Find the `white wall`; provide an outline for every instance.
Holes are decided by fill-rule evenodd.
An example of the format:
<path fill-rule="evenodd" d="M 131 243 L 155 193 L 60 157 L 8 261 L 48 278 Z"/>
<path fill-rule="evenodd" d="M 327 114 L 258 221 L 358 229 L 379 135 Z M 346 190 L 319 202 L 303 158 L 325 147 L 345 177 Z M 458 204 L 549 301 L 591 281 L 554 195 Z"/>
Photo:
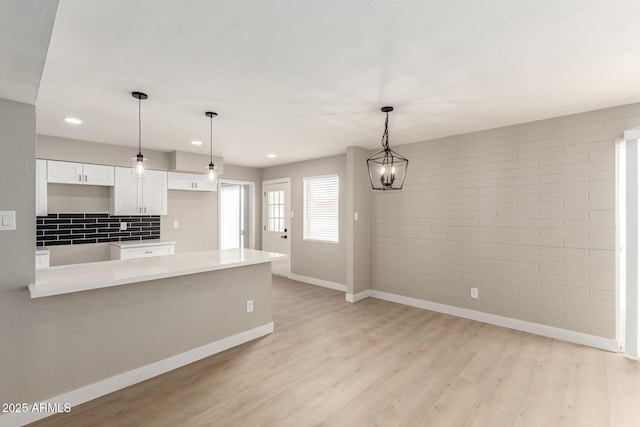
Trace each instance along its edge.
<path fill-rule="evenodd" d="M 371 199 L 371 273 L 373 289 L 548 325 L 608 338 L 615 338 L 615 141 L 623 132 L 640 125 L 640 103 L 542 121 L 393 147 L 410 160 L 404 191 L 398 192 L 373 192 Z M 479 288 L 480 299 L 474 300 L 469 297 L 471 287 Z"/>

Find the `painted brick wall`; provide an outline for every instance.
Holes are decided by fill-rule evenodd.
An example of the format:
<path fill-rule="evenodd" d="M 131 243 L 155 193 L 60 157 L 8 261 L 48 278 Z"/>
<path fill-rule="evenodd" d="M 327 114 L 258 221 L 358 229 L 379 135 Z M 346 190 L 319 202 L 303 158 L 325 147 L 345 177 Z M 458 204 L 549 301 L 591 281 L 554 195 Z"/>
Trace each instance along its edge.
<path fill-rule="evenodd" d="M 374 289 L 610 338 L 615 338 L 615 141 L 624 131 L 640 125 L 640 103 L 603 110 L 423 142 L 392 147 L 411 160 L 404 189 L 400 192 L 373 192 L 371 200 L 371 282 Z M 470 287 L 479 287 L 479 300 L 470 299 Z"/>

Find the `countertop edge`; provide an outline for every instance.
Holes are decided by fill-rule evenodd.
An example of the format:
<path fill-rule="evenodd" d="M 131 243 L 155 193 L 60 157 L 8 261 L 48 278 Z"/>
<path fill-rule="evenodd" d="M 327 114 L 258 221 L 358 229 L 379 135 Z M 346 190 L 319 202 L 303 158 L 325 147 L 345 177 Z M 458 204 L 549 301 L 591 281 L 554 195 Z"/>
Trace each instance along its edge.
<path fill-rule="evenodd" d="M 130 284 L 181 276 L 185 275 L 202 273 L 206 272 L 259 264 L 266 263 L 287 258 L 288 256 L 284 254 L 276 254 L 280 256 L 273 256 L 269 258 L 264 258 L 247 260 L 214 265 L 209 265 L 201 267 L 180 269 L 160 273 L 146 274 L 134 277 L 126 277 L 115 280 L 100 281 L 95 283 L 82 286 L 60 287 L 53 289 L 38 289 L 37 284 L 33 283 L 28 285 L 31 299 L 60 295 L 110 287 L 120 286 Z M 174 255 L 165 255 L 168 256 L 176 256 Z"/>

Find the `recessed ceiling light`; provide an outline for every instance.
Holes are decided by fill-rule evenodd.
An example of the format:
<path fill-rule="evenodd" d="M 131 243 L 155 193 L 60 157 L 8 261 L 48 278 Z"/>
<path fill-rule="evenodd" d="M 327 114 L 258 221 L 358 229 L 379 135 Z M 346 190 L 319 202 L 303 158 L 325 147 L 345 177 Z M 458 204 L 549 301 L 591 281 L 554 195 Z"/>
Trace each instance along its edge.
<path fill-rule="evenodd" d="M 194 140 L 190 142 L 193 143 L 191 144 L 198 146 L 202 145 L 202 142 L 197 140 Z"/>
<path fill-rule="evenodd" d="M 267 155 L 269 158 L 275 158 L 276 156 L 276 154 L 271 153 Z"/>
<path fill-rule="evenodd" d="M 83 122 L 80 119 L 71 117 L 64 118 L 65 122 L 72 124 L 80 124 Z"/>

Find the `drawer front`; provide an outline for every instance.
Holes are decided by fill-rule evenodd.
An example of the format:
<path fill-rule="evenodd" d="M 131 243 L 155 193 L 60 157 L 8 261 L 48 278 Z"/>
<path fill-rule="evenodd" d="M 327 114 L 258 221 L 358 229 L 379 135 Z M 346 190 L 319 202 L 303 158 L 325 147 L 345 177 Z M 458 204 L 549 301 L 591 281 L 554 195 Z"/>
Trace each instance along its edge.
<path fill-rule="evenodd" d="M 164 245 L 162 246 L 155 246 L 139 248 L 123 249 L 121 251 L 121 259 L 127 259 L 142 258 L 167 255 L 172 255 L 174 252 L 174 247 L 171 245 Z"/>

